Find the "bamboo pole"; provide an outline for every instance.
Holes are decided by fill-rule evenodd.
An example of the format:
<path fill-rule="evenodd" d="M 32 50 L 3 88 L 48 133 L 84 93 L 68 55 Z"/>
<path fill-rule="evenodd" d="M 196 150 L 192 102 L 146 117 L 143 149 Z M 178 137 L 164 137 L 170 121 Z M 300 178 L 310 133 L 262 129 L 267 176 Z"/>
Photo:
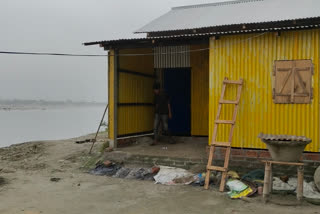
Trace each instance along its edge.
<path fill-rule="evenodd" d="M 103 120 L 104 118 L 109 105 L 107 104 L 105 109 L 101 120 L 96 133 L 95 138 L 91 141 L 93 142 L 89 152 L 90 155 L 91 153 L 91 152 L 96 141 L 100 128 L 103 122 Z"/>

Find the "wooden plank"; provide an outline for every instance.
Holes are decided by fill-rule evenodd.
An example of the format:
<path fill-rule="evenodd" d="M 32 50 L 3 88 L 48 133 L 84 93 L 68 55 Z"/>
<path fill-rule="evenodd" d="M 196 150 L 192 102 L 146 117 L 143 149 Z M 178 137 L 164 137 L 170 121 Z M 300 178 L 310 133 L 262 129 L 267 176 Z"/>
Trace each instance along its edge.
<path fill-rule="evenodd" d="M 222 167 L 216 166 L 209 166 L 206 168 L 210 170 L 217 171 L 226 172 L 227 170 L 227 169 Z"/>
<path fill-rule="evenodd" d="M 220 97 L 220 101 L 224 100 L 225 92 L 226 88 L 226 84 L 223 84 L 222 89 L 221 96 Z M 219 112 L 216 114 L 219 115 L 221 114 L 218 114 Z"/>
<path fill-rule="evenodd" d="M 312 70 L 313 64 L 311 60 L 296 60 L 296 64 L 295 83 L 295 93 L 299 93 L 308 94 L 308 96 L 300 97 L 302 96 L 295 96 L 294 103 L 310 103 L 312 99 L 312 78 L 313 72 Z"/>
<path fill-rule="evenodd" d="M 292 75 L 293 71 L 292 70 L 294 69 L 290 69 L 290 70 L 282 83 L 281 86 L 279 93 L 282 93 L 285 87 L 288 82 L 288 81 Z M 279 72 L 279 70 L 276 71 Z M 279 83 L 280 85 L 280 82 Z"/>
<path fill-rule="evenodd" d="M 297 97 L 308 97 L 311 95 L 308 93 L 305 94 L 301 93 L 294 93 L 294 96 Z M 274 95 L 279 96 L 291 96 L 291 94 L 281 94 L 277 93 Z"/>
<path fill-rule="evenodd" d="M 291 90 L 290 85 L 291 81 L 288 81 L 291 79 L 292 73 L 292 65 L 291 61 L 275 61 L 275 91 L 274 102 L 277 103 L 290 103 Z M 290 96 L 277 96 L 277 94 L 290 94 Z"/>
<path fill-rule="evenodd" d="M 227 170 L 226 171 L 222 173 L 222 175 L 219 191 L 222 192 L 224 191 L 226 181 L 227 177 Z M 226 169 L 228 169 L 229 161 L 230 159 L 231 147 L 228 147 L 226 150 L 224 165 L 225 170 Z"/>
<path fill-rule="evenodd" d="M 228 80 L 224 80 L 223 83 L 228 84 L 234 84 L 241 85 L 244 83 L 240 80 L 241 81 Z"/>
<path fill-rule="evenodd" d="M 225 147 L 230 147 L 231 145 L 231 143 L 229 142 L 214 142 L 212 143 L 214 146 Z"/>
<path fill-rule="evenodd" d="M 294 103 L 294 99 L 295 87 L 296 83 L 295 85 L 296 68 L 296 64 L 295 61 L 292 61 L 292 65 L 293 63 L 292 68 L 293 66 L 292 72 L 292 76 L 291 91 L 291 95 L 290 99 L 291 103 Z"/>
<path fill-rule="evenodd" d="M 216 120 L 215 123 L 218 124 L 235 124 L 235 121 L 231 120 Z"/>
<path fill-rule="evenodd" d="M 263 160 L 260 162 L 267 163 L 276 164 L 285 165 L 289 165 L 300 166 L 304 166 L 304 163 L 298 162 L 289 162 L 275 161 L 267 160 Z"/>
<path fill-rule="evenodd" d="M 210 149 L 208 161 L 208 166 L 211 166 L 213 158 L 215 147 L 213 146 L 211 146 Z M 210 172 L 210 169 L 207 168 L 206 176 L 205 179 L 205 183 L 204 188 L 207 189 L 209 188 Z"/>
<path fill-rule="evenodd" d="M 238 104 L 238 101 L 226 100 L 220 100 L 219 103 L 222 104 Z"/>

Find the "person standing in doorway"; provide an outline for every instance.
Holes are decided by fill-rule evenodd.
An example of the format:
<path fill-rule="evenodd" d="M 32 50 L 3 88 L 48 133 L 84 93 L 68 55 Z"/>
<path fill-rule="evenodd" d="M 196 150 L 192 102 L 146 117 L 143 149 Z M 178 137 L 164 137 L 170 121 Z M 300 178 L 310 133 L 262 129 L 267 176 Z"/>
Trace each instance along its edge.
<path fill-rule="evenodd" d="M 169 96 L 164 92 L 166 91 L 161 90 L 160 84 L 159 82 L 155 82 L 153 88 L 155 96 L 155 102 L 154 100 L 155 108 L 154 129 L 154 140 L 152 144 L 150 145 L 154 145 L 158 143 L 159 137 L 159 131 L 160 123 L 162 124 L 162 128 L 163 134 L 169 136 L 168 123 L 168 119 L 171 119 L 172 117 L 170 102 Z"/>

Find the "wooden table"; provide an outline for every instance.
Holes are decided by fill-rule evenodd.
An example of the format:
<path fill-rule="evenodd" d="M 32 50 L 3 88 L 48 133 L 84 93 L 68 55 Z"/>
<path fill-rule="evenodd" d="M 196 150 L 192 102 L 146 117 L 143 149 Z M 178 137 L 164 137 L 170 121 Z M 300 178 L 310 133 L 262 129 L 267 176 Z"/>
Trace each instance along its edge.
<path fill-rule="evenodd" d="M 265 170 L 264 181 L 263 194 L 263 198 L 264 202 L 267 202 L 269 197 L 270 192 L 272 191 L 273 181 L 272 170 L 272 166 L 273 164 L 284 165 L 288 165 L 288 166 L 292 165 L 297 166 L 297 177 L 298 177 L 296 193 L 297 191 L 297 199 L 300 203 L 302 201 L 303 197 L 303 190 L 304 170 L 304 163 L 298 162 L 288 162 L 276 161 L 266 160 L 262 160 L 263 163 L 265 163 Z"/>

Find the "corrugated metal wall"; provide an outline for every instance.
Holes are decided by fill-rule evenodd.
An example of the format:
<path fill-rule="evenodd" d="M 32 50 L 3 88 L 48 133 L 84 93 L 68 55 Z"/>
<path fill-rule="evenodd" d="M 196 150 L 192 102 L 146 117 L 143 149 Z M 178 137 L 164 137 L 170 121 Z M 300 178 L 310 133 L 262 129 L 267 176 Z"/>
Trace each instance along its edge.
<path fill-rule="evenodd" d="M 190 46 L 188 45 L 185 45 L 181 46 L 163 46 L 155 47 L 154 50 L 154 67 L 157 68 L 179 68 L 190 67 Z"/>
<path fill-rule="evenodd" d="M 151 55 L 129 56 L 119 56 L 119 69 L 118 106 L 118 136 L 153 131 L 154 106 L 152 105 L 154 96 L 152 87 L 154 80 L 152 76 L 154 73 L 153 63 L 152 48 L 148 49 L 124 49 L 119 51 L 120 54 L 149 54 Z M 146 74 L 144 76 L 138 74 Z"/>
<path fill-rule="evenodd" d="M 278 38 L 274 33 L 243 35 L 225 36 L 218 40 L 210 39 L 210 58 L 209 109 L 210 107 L 209 119 L 210 141 L 212 136 L 213 128 L 217 110 L 218 102 L 221 91 L 222 80 L 226 77 L 236 80 L 242 77 L 245 81 L 232 144 L 233 147 L 260 148 L 265 148 L 265 146 L 256 136 L 261 132 L 275 134 L 303 135 L 312 138 L 313 142 L 307 147 L 307 151 L 319 152 L 319 55 L 319 29 L 311 30 L 283 32 Z M 315 66 L 315 74 L 313 77 L 314 96 L 312 104 L 274 104 L 272 98 L 272 72 L 274 60 L 293 60 L 295 59 L 312 59 Z M 229 131 L 228 126 L 218 129 L 218 141 L 226 141 Z M 221 114 L 223 119 L 230 119 L 232 115 L 232 111 L 231 106 L 223 109 Z M 235 97 L 235 88 L 227 89 L 227 98 Z"/>
<path fill-rule="evenodd" d="M 209 89 L 208 91 L 209 85 L 209 50 L 204 51 L 197 51 L 191 52 L 190 56 L 191 74 L 191 131 L 191 135 L 196 136 L 208 136 L 208 130 L 209 106 L 208 108 L 209 102 Z M 204 45 L 192 45 L 190 50 L 195 50 L 208 48 L 209 44 Z"/>

